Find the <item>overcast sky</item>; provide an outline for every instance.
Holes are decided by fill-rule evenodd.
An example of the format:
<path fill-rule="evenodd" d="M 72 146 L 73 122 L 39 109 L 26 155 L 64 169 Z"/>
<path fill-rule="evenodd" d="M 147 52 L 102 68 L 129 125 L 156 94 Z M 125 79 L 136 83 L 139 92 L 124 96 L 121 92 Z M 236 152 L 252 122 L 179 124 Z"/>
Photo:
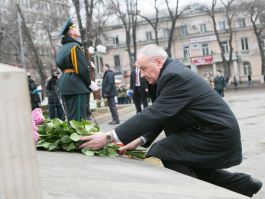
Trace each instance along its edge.
<path fill-rule="evenodd" d="M 138 0 L 138 9 L 142 12 L 140 13 L 148 17 L 149 16 L 154 14 L 155 13 L 154 4 L 154 0 Z M 183 7 L 196 3 L 211 4 L 212 0 L 179 0 L 179 7 L 180 9 Z M 164 0 L 158 0 L 159 10 L 163 10 L 167 9 L 166 4 Z M 74 20 L 76 20 L 75 11 L 75 10 L 71 0 L 70 2 L 70 6 L 71 6 L 70 12 L 71 16 L 74 16 Z M 117 21 L 117 17 L 114 16 L 109 19 L 109 23 L 113 23 L 115 24 L 118 23 L 116 22 L 121 23 L 118 19 Z M 174 9 L 176 5 L 176 1 L 178 0 L 169 0 L 169 2 L 172 6 L 172 9 Z M 121 2 L 126 2 L 123 0 L 118 0 Z M 217 2 L 220 2 L 220 0 L 217 0 Z"/>
<path fill-rule="evenodd" d="M 138 0 L 139 10 L 140 10 L 144 13 L 154 12 L 154 0 Z M 198 3 L 211 4 L 212 0 L 179 0 L 179 5 L 181 9 L 182 7 L 196 3 Z M 170 4 L 172 4 L 172 8 L 174 8 L 176 4 L 176 0 L 169 0 Z M 158 4 L 159 6 L 160 4 L 159 8 L 164 9 L 166 8 L 166 3 Z M 160 0 L 160 2 L 165 2 L 162 0 L 162 1 Z"/>

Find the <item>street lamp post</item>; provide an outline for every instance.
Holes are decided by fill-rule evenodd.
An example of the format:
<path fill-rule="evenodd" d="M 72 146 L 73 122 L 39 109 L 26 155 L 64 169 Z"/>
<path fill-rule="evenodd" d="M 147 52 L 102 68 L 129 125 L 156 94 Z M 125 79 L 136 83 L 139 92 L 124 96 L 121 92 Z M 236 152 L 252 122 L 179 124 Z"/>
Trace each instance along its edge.
<path fill-rule="evenodd" d="M 102 45 L 97 45 L 96 48 L 95 48 L 91 46 L 87 49 L 89 49 L 89 52 L 92 56 L 93 54 L 95 59 L 97 60 L 95 60 L 96 64 L 95 62 L 96 66 L 96 77 L 98 73 L 99 75 L 100 69 L 99 71 L 100 67 L 100 60 L 99 60 L 102 54 L 106 53 L 106 47 Z"/>

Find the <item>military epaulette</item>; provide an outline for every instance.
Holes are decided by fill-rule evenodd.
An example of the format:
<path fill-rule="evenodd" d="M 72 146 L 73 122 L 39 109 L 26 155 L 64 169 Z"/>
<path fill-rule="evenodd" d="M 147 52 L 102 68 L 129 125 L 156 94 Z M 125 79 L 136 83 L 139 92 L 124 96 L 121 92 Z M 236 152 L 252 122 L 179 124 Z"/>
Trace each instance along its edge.
<path fill-rule="evenodd" d="M 80 73 L 79 72 L 78 69 L 78 65 L 76 51 L 76 47 L 81 48 L 79 46 L 75 46 L 71 48 L 71 58 L 72 64 L 76 74 Z"/>

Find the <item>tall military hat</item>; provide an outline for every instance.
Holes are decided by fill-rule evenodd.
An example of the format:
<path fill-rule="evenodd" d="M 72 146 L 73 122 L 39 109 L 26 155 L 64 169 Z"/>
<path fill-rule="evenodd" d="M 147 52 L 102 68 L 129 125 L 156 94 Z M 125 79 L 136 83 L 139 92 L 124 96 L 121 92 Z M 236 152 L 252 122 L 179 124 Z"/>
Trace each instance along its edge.
<path fill-rule="evenodd" d="M 64 24 L 60 32 L 60 36 L 65 35 L 65 34 L 70 28 L 75 27 L 75 24 L 73 22 L 72 17 L 69 17 L 65 23 Z"/>

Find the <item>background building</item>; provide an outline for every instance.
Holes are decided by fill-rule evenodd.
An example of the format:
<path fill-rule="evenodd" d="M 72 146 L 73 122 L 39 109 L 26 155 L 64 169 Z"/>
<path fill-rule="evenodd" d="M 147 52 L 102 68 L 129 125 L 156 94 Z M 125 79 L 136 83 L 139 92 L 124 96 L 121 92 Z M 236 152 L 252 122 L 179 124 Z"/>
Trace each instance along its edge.
<path fill-rule="evenodd" d="M 216 70 L 220 69 L 224 71 L 221 55 L 221 51 L 219 47 L 211 18 L 206 13 L 198 11 L 194 11 L 183 14 L 177 21 L 172 44 L 172 57 L 181 59 L 188 67 L 197 72 L 202 76 L 209 78 L 215 76 Z M 250 19 L 245 12 L 238 10 L 232 21 L 232 33 L 233 37 L 232 42 L 233 51 L 232 58 L 232 62 L 230 66 L 231 73 L 230 80 L 231 82 L 235 76 L 237 80 L 243 81 L 247 81 L 248 74 L 252 74 L 252 79 L 256 81 L 260 81 L 264 79 L 261 73 L 261 59 L 257 42 Z M 106 35 L 104 42 L 107 48 L 107 53 L 103 57 L 104 61 L 110 64 L 117 71 L 126 76 L 130 73 L 130 69 L 125 37 L 124 28 L 122 25 L 112 25 L 105 28 L 104 34 Z M 137 29 L 137 47 L 138 49 L 147 44 L 155 44 L 154 31 L 150 24 L 139 17 Z M 229 35 L 228 26 L 224 10 L 219 10 L 215 15 L 217 27 L 225 54 L 228 60 L 229 50 Z M 159 24 L 158 33 L 159 44 L 166 49 L 169 32 L 169 26 L 170 18 L 161 16 Z M 265 25 L 261 17 L 258 21 L 258 25 Z M 265 48 L 265 36 L 262 43 Z"/>

